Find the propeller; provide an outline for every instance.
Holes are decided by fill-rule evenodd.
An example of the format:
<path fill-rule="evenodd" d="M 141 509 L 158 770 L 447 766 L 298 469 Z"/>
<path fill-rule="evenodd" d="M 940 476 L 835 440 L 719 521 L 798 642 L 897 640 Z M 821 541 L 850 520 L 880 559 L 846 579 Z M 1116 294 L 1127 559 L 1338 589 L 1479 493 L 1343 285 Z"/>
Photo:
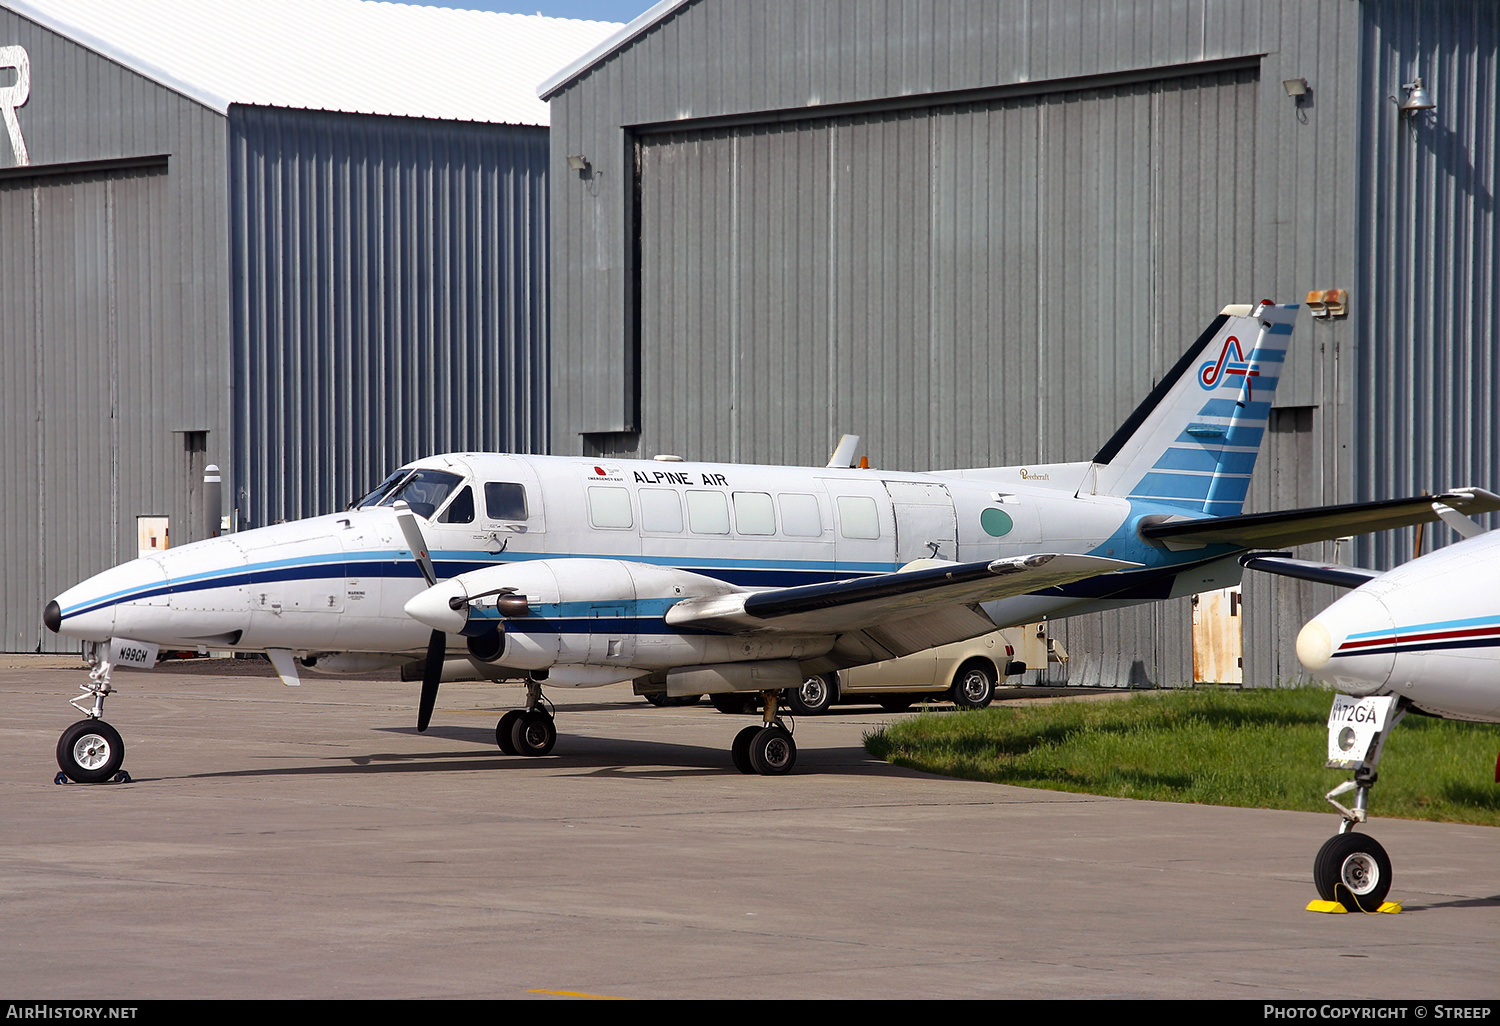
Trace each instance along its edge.
<path fill-rule="evenodd" d="M 417 722 L 418 732 L 426 732 L 434 709 L 447 647 L 446 632 L 435 628 L 430 635 L 424 667 Z M 437 584 L 435 569 L 415 515 L 405 501 L 398 500 L 394 505 L 398 523 L 408 547 L 412 553 L 429 588 Z"/>

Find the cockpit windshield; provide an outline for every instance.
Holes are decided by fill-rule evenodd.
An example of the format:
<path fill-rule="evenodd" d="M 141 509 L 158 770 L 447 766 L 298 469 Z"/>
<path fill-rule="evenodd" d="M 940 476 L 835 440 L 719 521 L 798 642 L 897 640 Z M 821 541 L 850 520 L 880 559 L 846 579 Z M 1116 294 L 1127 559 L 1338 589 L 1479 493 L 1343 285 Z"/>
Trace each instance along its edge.
<path fill-rule="evenodd" d="M 398 501 L 405 501 L 415 513 L 425 518 L 431 518 L 463 480 L 459 475 L 439 470 L 419 468 L 398 471 L 355 504 L 355 508 L 374 506 L 392 506 Z"/>

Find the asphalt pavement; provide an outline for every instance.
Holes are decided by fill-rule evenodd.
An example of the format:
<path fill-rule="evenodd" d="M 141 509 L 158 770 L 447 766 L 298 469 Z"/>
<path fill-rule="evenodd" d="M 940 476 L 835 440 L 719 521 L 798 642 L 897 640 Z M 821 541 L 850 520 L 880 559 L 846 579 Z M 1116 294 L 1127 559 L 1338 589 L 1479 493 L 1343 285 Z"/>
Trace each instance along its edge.
<path fill-rule="evenodd" d="M 417 684 L 309 676 L 290 689 L 258 667 L 207 664 L 148 674 L 118 673 L 105 715 L 124 735 L 131 783 L 55 785 L 57 736 L 79 716 L 66 705 L 84 674 L 71 660 L 6 656 L 0 663 L 0 998 L 95 1000 L 171 998 L 1191 998 L 1414 1001 L 1500 998 L 1500 829 L 1378 819 L 1370 826 L 1392 857 L 1399 916 L 1310 914 L 1312 855 L 1337 826 L 1336 816 L 1118 800 L 945 779 L 891 767 L 867 756 L 860 739 L 894 716 L 868 706 L 797 720 L 798 766 L 786 777 L 744 776 L 732 768 L 728 744 L 745 719 L 700 706 L 655 709 L 622 687 L 552 691 L 561 738 L 547 758 L 505 757 L 494 744 L 494 722 L 523 695 L 515 685 L 444 684 L 430 730 L 414 731 Z"/>

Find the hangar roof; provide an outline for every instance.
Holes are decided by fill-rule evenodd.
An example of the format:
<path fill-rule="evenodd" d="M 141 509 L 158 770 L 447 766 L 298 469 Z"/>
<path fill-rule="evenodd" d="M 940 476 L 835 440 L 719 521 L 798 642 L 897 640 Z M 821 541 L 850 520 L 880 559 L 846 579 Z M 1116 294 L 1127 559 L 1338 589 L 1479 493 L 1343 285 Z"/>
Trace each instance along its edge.
<path fill-rule="evenodd" d="M 692 0 L 660 0 L 650 8 L 624 26 L 612 26 L 619 30 L 600 40 L 590 49 L 541 83 L 536 94 L 546 100 L 599 63 L 648 31 Z"/>
<path fill-rule="evenodd" d="M 138 73 L 224 114 L 231 103 L 525 125 L 549 125 L 549 107 L 536 94 L 537 83 L 620 28 L 616 23 L 445 9 L 359 0 L 18 0 L 0 0 L 3 6 Z"/>

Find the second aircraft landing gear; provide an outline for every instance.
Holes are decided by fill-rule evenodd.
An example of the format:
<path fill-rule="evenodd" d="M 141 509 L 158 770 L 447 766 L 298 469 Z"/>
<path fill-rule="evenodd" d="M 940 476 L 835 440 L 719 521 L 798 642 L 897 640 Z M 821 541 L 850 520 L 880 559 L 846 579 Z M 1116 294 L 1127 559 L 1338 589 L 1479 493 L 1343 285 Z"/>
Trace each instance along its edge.
<path fill-rule="evenodd" d="M 1355 699 L 1337 694 L 1329 720 L 1329 768 L 1355 769 L 1355 776 L 1329 792 L 1325 797 L 1343 817 L 1339 832 L 1324 843 L 1315 857 L 1313 876 L 1320 900 L 1309 904 L 1308 910 L 1330 912 L 1398 912 L 1399 906 L 1385 903 L 1392 884 L 1391 861 L 1382 846 L 1370 836 L 1354 833 L 1354 828 L 1367 820 L 1369 794 L 1378 777 L 1376 770 L 1386 738 L 1405 713 L 1405 704 L 1391 697 Z M 1354 808 L 1348 808 L 1334 800 L 1351 790 L 1355 792 Z"/>
<path fill-rule="evenodd" d="M 764 701 L 763 724 L 748 726 L 737 734 L 732 745 L 731 754 L 735 767 L 743 773 L 758 773 L 762 775 L 781 775 L 789 772 L 795 764 L 797 752 L 795 742 L 790 731 L 777 715 L 778 691 L 765 691 L 763 695 Z"/>

